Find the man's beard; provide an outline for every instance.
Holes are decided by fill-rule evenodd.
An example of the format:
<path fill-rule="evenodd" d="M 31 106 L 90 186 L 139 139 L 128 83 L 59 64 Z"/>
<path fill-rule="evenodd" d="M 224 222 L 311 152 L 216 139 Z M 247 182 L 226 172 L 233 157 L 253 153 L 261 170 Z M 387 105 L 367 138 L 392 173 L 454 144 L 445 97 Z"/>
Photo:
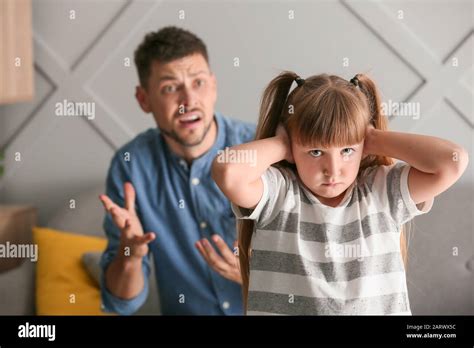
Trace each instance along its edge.
<path fill-rule="evenodd" d="M 171 138 L 177 142 L 179 144 L 186 147 L 192 147 L 200 145 L 204 140 L 210 129 L 214 120 L 214 118 L 213 117 L 207 126 L 206 125 L 202 135 L 199 139 L 193 142 L 188 142 L 180 137 L 179 136 L 174 129 L 170 131 L 160 128 L 160 131 L 165 135 Z"/>

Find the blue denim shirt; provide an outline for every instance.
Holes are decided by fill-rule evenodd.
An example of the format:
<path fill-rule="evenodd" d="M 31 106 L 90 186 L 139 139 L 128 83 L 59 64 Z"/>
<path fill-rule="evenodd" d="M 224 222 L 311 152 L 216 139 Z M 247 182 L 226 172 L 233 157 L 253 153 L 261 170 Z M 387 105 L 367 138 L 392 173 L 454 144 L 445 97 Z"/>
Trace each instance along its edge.
<path fill-rule="evenodd" d="M 106 214 L 103 225 L 108 241 L 108 245 L 101 258 L 101 292 L 103 311 L 131 314 L 138 310 L 145 301 L 148 294 L 148 279 L 150 271 L 150 261 L 155 262 L 155 269 L 162 314 L 169 315 L 236 315 L 243 314 L 243 305 L 241 295 L 241 287 L 236 283 L 226 279 L 210 268 L 193 244 L 201 238 L 209 238 L 215 233 L 221 236 L 231 249 L 236 236 L 236 222 L 229 202 L 212 179 L 210 174 L 212 162 L 220 149 L 253 140 L 255 135 L 255 125 L 231 119 L 216 113 L 215 117 L 217 124 L 217 137 L 212 149 L 189 164 L 171 151 L 157 128 L 147 130 L 119 149 L 112 159 L 106 182 L 106 193 L 114 202 L 123 207 L 124 203 L 123 183 L 130 180 L 136 191 L 136 211 L 145 232 L 156 232 L 156 239 L 149 244 L 149 256 L 143 258 L 142 269 L 144 273 L 145 285 L 140 294 L 129 300 L 120 299 L 106 290 L 104 274 L 107 267 L 116 255 L 119 243 L 120 230 L 114 224 L 110 214 Z"/>

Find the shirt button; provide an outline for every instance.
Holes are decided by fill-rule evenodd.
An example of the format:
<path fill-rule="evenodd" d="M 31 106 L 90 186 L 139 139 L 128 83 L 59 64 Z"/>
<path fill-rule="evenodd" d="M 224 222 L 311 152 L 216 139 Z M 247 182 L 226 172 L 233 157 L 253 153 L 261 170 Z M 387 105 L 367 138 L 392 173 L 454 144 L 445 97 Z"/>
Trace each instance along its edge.
<path fill-rule="evenodd" d="M 230 303 L 227 301 L 225 301 L 222 303 L 223 309 L 228 309 L 230 307 Z"/>
<path fill-rule="evenodd" d="M 204 221 L 203 220 L 200 224 L 201 229 L 205 229 L 207 227 L 207 223 Z"/>
<path fill-rule="evenodd" d="M 198 178 L 193 178 L 191 182 L 192 182 L 192 184 L 196 186 L 197 185 L 199 185 L 200 181 Z"/>

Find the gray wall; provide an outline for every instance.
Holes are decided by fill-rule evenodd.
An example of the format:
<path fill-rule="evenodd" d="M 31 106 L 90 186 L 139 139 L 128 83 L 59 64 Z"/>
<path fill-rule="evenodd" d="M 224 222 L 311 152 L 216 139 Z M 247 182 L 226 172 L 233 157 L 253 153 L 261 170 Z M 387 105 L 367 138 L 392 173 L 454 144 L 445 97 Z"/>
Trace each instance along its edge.
<path fill-rule="evenodd" d="M 59 209 L 66 208 L 70 199 L 104 182 L 110 158 L 116 149 L 142 131 L 155 125 L 150 116 L 141 112 L 134 98 L 134 88 L 138 81 L 132 59 L 134 50 L 147 32 L 172 24 L 188 28 L 203 38 L 208 46 L 212 68 L 217 75 L 219 88 L 217 110 L 240 119 L 255 122 L 262 90 L 272 77 L 284 69 L 294 70 L 303 77 L 322 72 L 334 73 L 350 79 L 357 72 L 369 72 L 378 83 L 386 101 L 421 103 L 421 117 L 416 120 L 411 117 L 391 117 L 391 129 L 444 137 L 457 142 L 473 153 L 473 6 L 471 1 L 317 1 L 307 2 L 243 1 L 75 1 L 33 0 L 33 15 L 36 98 L 31 102 L 0 107 L 0 147 L 6 151 L 6 172 L 0 183 L 0 203 L 26 203 L 38 206 L 40 213 L 40 224 L 47 224 Z M 432 213 L 416 219 L 410 243 L 409 289 L 413 312 L 417 314 L 474 314 L 473 269 L 473 158 L 469 168 L 457 184 L 436 200 Z M 94 101 L 96 108 L 96 119 L 55 117 L 55 104 L 65 99 L 72 101 Z M 21 152 L 21 161 L 14 161 L 15 152 Z M 185 20 L 178 18 L 180 9 L 185 11 Z M 234 67 L 234 57 L 239 57 L 240 67 Z M 76 19 L 70 19 L 70 10 L 75 10 Z M 459 248 L 459 255 L 453 257 L 453 248 Z M 126 58 L 130 58 L 130 66 L 123 65 Z M 290 11 L 294 11 L 294 19 L 289 19 Z M 342 64 L 347 57 L 349 66 Z"/>

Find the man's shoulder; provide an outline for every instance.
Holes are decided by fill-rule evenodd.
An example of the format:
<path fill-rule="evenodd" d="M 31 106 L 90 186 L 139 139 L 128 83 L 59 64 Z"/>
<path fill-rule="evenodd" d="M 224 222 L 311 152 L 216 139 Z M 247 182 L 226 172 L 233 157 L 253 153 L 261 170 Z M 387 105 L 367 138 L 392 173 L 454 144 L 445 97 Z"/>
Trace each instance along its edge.
<path fill-rule="evenodd" d="M 233 143 L 243 143 L 252 141 L 255 137 L 256 125 L 249 122 L 244 121 L 231 117 L 220 114 L 216 114 L 220 117 L 225 128 L 225 132 L 229 141 Z"/>
<path fill-rule="evenodd" d="M 156 143 L 159 137 L 159 130 L 156 128 L 150 128 L 140 133 L 119 148 L 115 153 L 114 157 L 121 156 L 132 155 L 132 153 L 135 155 L 146 156 L 149 151 L 155 146 L 157 146 Z"/>

